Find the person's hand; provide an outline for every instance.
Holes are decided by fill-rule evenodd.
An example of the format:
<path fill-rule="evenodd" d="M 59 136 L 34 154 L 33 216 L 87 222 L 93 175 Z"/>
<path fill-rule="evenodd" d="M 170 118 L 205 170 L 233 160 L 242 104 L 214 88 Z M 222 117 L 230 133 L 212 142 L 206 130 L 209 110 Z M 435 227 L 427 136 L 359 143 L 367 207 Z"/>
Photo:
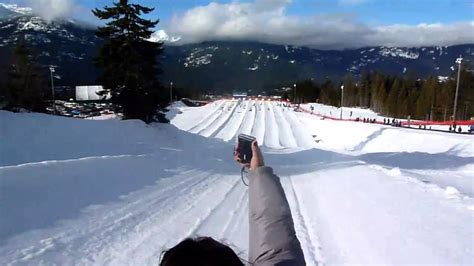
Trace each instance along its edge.
<path fill-rule="evenodd" d="M 257 141 L 253 141 L 255 142 L 252 142 L 252 158 L 250 163 L 245 164 L 241 163 L 239 156 L 239 154 L 237 148 L 237 144 L 235 145 L 234 150 L 234 160 L 239 163 L 242 167 L 247 167 L 251 169 L 255 169 L 261 166 L 264 166 L 264 161 L 263 156 L 260 149 L 259 149 Z"/>

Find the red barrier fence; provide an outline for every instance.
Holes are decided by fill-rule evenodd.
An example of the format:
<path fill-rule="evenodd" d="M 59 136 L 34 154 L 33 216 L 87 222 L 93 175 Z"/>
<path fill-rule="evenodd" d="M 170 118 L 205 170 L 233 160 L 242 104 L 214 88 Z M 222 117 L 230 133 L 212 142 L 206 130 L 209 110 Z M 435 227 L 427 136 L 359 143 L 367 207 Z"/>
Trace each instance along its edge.
<path fill-rule="evenodd" d="M 453 122 L 454 121 L 421 121 L 415 120 L 417 121 L 410 121 L 409 125 L 445 125 L 447 126 L 455 124 L 459 126 L 461 125 L 463 126 L 467 126 L 474 125 L 474 120 L 457 120 Z M 408 121 L 402 121 L 402 125 L 408 125 Z"/>
<path fill-rule="evenodd" d="M 406 126 L 410 125 L 415 126 L 422 126 L 427 125 L 425 126 L 434 125 L 443 125 L 448 126 L 453 124 L 453 121 L 428 121 L 412 120 L 409 122 L 405 120 L 400 120 L 402 126 Z M 303 112 L 307 113 L 327 119 L 339 121 L 344 121 L 363 122 L 363 118 L 358 120 L 353 118 L 352 119 L 331 117 L 329 116 L 323 115 L 317 112 L 311 111 L 301 107 L 298 109 Z M 459 126 L 467 126 L 474 125 L 474 120 L 456 120 L 454 123 Z M 376 120 L 375 123 L 378 124 L 385 124 L 383 123 L 385 122 Z"/>

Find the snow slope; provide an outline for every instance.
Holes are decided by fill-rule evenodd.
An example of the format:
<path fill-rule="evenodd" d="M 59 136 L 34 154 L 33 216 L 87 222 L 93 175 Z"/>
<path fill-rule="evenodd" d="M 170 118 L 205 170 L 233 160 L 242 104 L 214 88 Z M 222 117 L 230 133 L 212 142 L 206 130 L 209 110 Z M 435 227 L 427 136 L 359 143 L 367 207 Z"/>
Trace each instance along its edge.
<path fill-rule="evenodd" d="M 383 264 L 472 265 L 474 256 L 473 236 L 474 232 L 474 154 L 472 136 L 396 128 L 381 125 L 322 120 L 308 114 L 294 112 L 275 103 L 255 101 L 219 101 L 200 107 L 171 106 L 172 125 L 146 125 L 138 121 L 122 121 L 114 120 L 90 121 L 36 114 L 16 114 L 0 111 L 0 265 L 72 264 L 87 265 L 146 265 L 158 263 L 161 252 L 188 236 L 208 235 L 227 243 L 245 260 L 248 253 L 248 190 L 240 181 L 240 170 L 232 161 L 232 147 L 238 133 L 254 134 L 263 146 L 265 160 L 281 178 L 291 208 L 296 230 L 308 265 Z"/>

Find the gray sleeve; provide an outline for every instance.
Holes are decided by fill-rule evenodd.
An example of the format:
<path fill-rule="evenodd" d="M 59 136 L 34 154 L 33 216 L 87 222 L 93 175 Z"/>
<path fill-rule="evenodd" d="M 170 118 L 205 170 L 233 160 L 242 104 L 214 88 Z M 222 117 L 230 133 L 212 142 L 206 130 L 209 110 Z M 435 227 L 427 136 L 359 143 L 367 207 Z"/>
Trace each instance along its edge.
<path fill-rule="evenodd" d="M 260 167 L 250 171 L 249 178 L 249 246 L 249 261 L 255 265 L 305 265 L 304 256 L 299 242 L 296 236 L 290 209 L 278 176 L 274 175 L 271 167 Z"/>

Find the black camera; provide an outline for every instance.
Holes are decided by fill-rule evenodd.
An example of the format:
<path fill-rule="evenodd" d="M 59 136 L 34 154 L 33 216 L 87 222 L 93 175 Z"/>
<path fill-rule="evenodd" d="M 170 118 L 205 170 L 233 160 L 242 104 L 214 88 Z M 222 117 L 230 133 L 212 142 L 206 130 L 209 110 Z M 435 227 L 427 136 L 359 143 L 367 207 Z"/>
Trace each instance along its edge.
<path fill-rule="evenodd" d="M 237 151 L 239 155 L 238 154 L 241 163 L 246 164 L 250 163 L 250 162 L 252 158 L 252 144 L 256 139 L 255 137 L 243 134 L 239 134 L 238 136 L 238 140 Z"/>

